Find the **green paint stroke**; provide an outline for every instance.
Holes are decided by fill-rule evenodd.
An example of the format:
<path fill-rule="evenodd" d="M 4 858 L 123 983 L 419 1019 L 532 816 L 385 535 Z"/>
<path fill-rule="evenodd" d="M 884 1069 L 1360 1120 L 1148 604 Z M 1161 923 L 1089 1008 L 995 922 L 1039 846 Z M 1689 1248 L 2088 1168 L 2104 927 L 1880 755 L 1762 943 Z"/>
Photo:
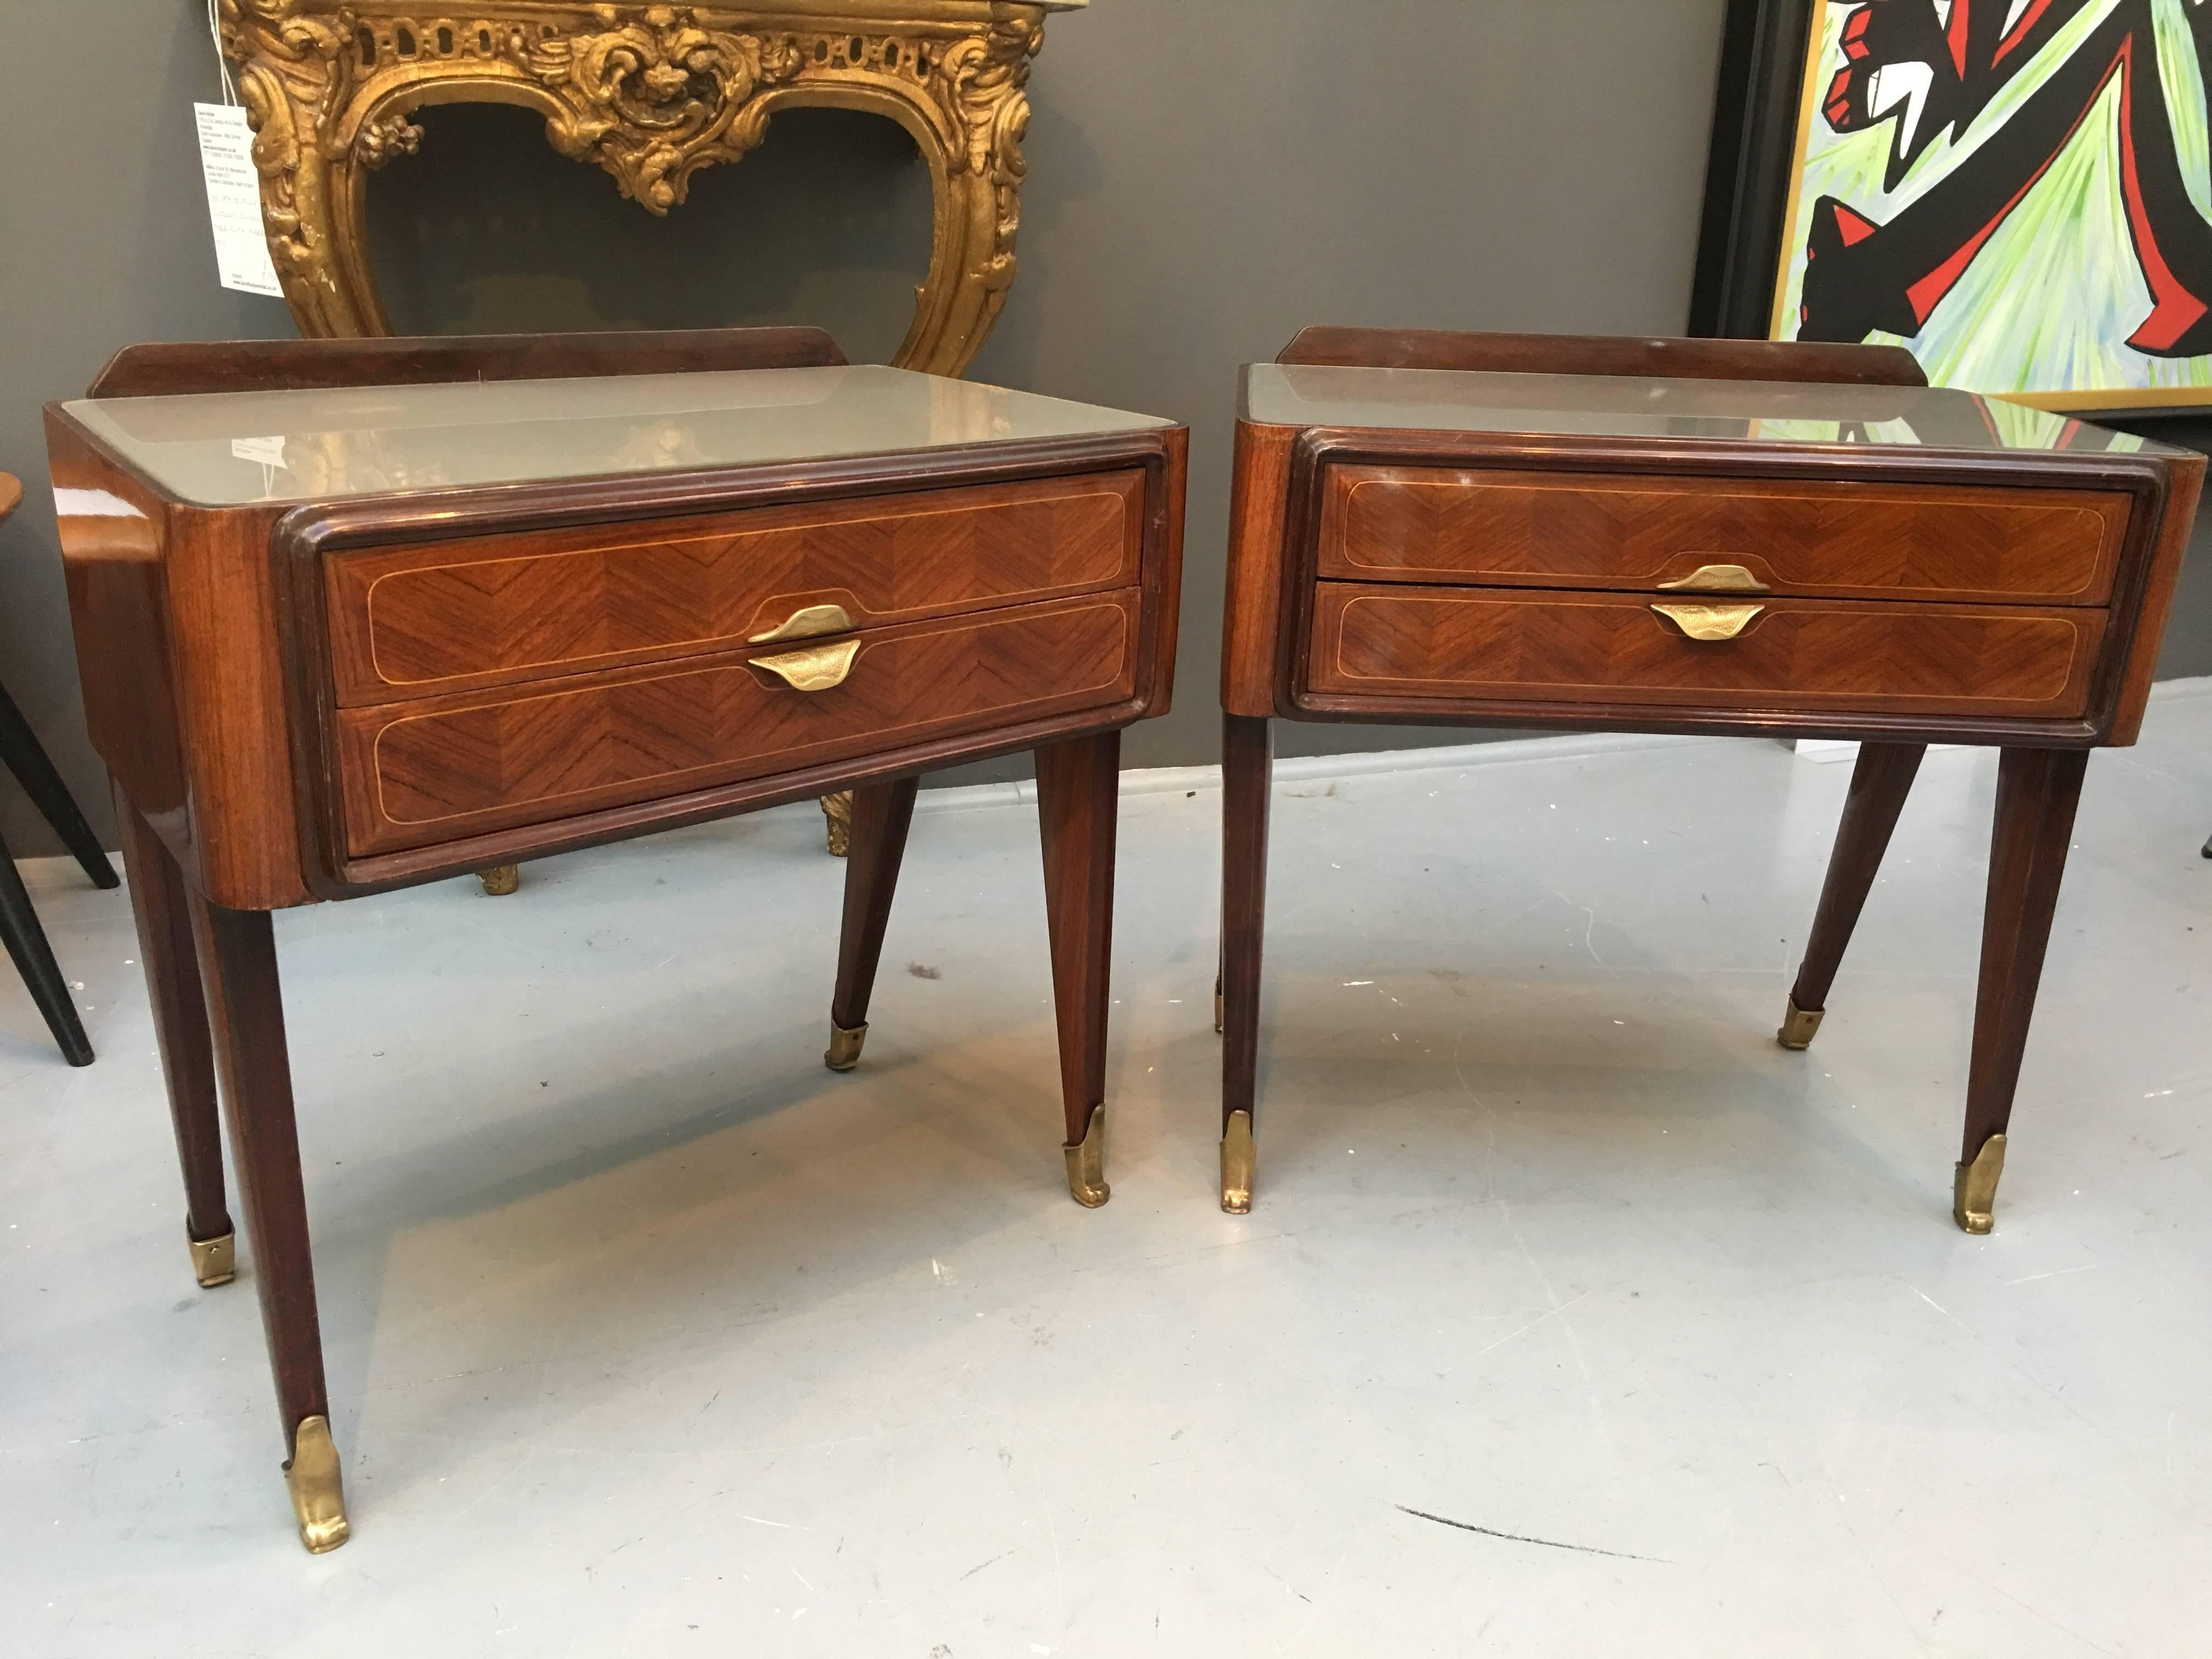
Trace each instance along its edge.
<path fill-rule="evenodd" d="M 2119 84 L 2114 81 L 2048 171 L 1992 236 L 1915 337 L 1875 333 L 1870 342 L 1908 345 L 1935 384 L 1997 393 L 2212 386 L 2212 356 L 2175 361 L 2143 356 L 2124 343 L 2153 306 L 2133 252 L 2119 175 Z M 2002 124 L 2119 3 L 2100 0 L 2070 21 L 1965 131 L 1945 133 L 1920 155 L 1893 191 L 1882 186 L 1895 124 L 1841 136 L 1814 111 L 1796 222 L 1781 338 L 1795 337 L 1804 270 L 1804 246 L 1814 203 L 1833 196 L 1880 224 L 1924 195 L 1985 143 L 2002 141 Z M 2177 146 L 2192 203 L 2212 217 L 2212 140 L 2209 140 L 2205 91 L 2181 0 L 2153 0 L 2160 76 L 2174 117 Z M 1839 33 L 1852 7 L 1833 3 L 1826 8 L 1820 83 L 1824 88 L 1844 67 Z"/>

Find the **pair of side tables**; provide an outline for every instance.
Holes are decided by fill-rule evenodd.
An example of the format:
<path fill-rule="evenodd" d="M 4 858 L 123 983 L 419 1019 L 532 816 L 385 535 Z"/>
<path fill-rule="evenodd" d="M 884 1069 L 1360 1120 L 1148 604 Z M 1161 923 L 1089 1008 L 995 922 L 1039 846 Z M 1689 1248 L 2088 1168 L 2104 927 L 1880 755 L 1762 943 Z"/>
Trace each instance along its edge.
<path fill-rule="evenodd" d="M 850 788 L 856 797 L 828 1065 L 854 1066 L 921 774 L 1025 748 L 1036 754 L 1070 1193 L 1086 1206 L 1107 1201 L 1103 1105 L 1120 731 L 1168 710 L 1175 659 L 1188 430 L 1169 422 L 887 368 L 853 366 L 816 330 L 137 347 L 46 421 L 88 723 L 111 770 L 186 1191 L 188 1245 L 204 1285 L 233 1276 L 218 1098 L 252 1243 L 301 1541 L 319 1552 L 349 1532 L 325 1386 L 271 915 Z M 1957 1220 L 1986 1232 L 2039 972 L 2088 749 L 2134 739 L 2204 461 L 2056 417 L 1927 387 L 1908 355 L 1887 349 L 1314 330 L 1247 378 L 1237 436 L 1223 685 L 1226 718 L 1222 1205 L 1251 1206 L 1272 720 L 1284 718 L 1854 737 L 1866 743 L 1782 1042 L 1808 1043 L 1924 745 L 1936 740 L 2003 747 Z"/>

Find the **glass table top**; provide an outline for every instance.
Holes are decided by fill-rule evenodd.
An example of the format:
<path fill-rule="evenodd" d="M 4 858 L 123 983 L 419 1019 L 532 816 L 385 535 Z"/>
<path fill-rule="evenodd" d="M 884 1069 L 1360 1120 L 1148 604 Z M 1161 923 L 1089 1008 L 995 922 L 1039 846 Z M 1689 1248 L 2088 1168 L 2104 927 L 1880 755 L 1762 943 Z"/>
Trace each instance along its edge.
<path fill-rule="evenodd" d="M 1895 445 L 1976 451 L 2085 451 L 2172 453 L 2154 442 L 2013 403 L 1948 389 L 1262 364 L 1246 368 L 1241 413 L 1246 420 L 1266 424 L 1548 435 L 1723 439 L 1752 442 Z"/>
<path fill-rule="evenodd" d="M 225 506 L 949 449 L 969 445 L 1154 430 L 1174 422 L 885 367 L 860 366 L 73 400 L 65 411 L 175 499 L 201 506 Z"/>

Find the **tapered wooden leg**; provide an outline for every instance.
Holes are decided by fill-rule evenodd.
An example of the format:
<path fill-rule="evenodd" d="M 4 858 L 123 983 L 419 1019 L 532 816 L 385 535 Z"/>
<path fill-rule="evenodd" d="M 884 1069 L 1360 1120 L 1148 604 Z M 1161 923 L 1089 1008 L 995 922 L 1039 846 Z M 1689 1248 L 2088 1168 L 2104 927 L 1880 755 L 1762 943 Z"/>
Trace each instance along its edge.
<path fill-rule="evenodd" d="M 1105 1176 L 1105 1083 L 1121 733 L 1113 732 L 1054 744 L 1035 751 L 1066 1138 L 1066 1156 L 1071 1195 L 1087 1208 L 1103 1206 L 1111 1194 Z"/>
<path fill-rule="evenodd" d="M 46 753 L 4 687 L 0 687 L 0 756 L 94 885 L 110 890 L 120 884 L 119 878 Z"/>
<path fill-rule="evenodd" d="M 2005 1154 L 2007 1132 L 2086 767 L 2087 750 L 2007 749 L 2001 761 L 1961 1159 L 1954 1176 L 1954 1220 L 1968 1233 L 1988 1233 L 1993 1227 L 1995 1194 Z"/>
<path fill-rule="evenodd" d="M 68 1063 L 78 1066 L 91 1065 L 94 1056 L 69 988 L 5 842 L 0 840 L 0 938 Z"/>
<path fill-rule="evenodd" d="M 215 1051 L 288 1453 L 286 1472 L 303 1543 L 313 1553 L 335 1548 L 349 1535 L 338 1462 L 330 1437 L 327 1396 L 281 993 L 270 918 L 266 913 L 228 911 L 188 890 L 188 903 L 212 1030 Z"/>
<path fill-rule="evenodd" d="M 1892 837 L 1898 818 L 1923 757 L 1925 744 L 1863 744 L 1848 793 L 1841 823 L 1806 951 L 1778 1037 L 1783 1047 L 1802 1050 L 1808 1046 L 1822 1021 L 1827 996 Z"/>
<path fill-rule="evenodd" d="M 1231 1214 L 1250 1211 L 1256 1171 L 1255 1116 L 1260 1003 L 1273 757 L 1271 721 L 1228 714 L 1224 719 L 1224 775 L 1221 1018 L 1224 1032 L 1221 1170 L 1221 1207 Z"/>
<path fill-rule="evenodd" d="M 861 787 L 853 792 L 842 937 L 831 1013 L 832 1033 L 824 1063 L 833 1071 L 850 1071 L 858 1064 L 867 1030 L 867 1012 L 919 787 L 918 777 Z"/>
<path fill-rule="evenodd" d="M 173 858 L 119 787 L 115 802 L 138 939 L 185 1193 L 185 1233 L 196 1276 L 203 1286 L 228 1283 L 234 1274 L 234 1227 L 226 1205 L 214 1058 L 185 883 Z"/>

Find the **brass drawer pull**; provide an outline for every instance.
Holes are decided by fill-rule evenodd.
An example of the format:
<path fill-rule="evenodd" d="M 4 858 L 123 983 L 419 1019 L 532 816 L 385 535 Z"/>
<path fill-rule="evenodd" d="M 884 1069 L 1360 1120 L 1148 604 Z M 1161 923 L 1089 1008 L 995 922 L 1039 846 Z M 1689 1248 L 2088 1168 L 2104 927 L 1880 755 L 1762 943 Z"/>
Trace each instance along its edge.
<path fill-rule="evenodd" d="M 799 611 L 775 629 L 749 637 L 748 643 L 761 644 L 830 635 L 850 630 L 854 625 L 849 614 L 841 606 L 832 604 L 811 606 Z"/>
<path fill-rule="evenodd" d="M 1704 641 L 1719 641 L 1737 638 L 1766 608 L 1758 605 L 1680 605 L 1654 604 L 1650 609 L 1674 622 L 1689 639 Z"/>
<path fill-rule="evenodd" d="M 1687 575 L 1656 585 L 1659 592 L 1765 592 L 1771 590 L 1750 570 L 1739 563 L 1706 564 Z"/>
<path fill-rule="evenodd" d="M 836 688 L 845 682 L 860 651 L 860 641 L 853 639 L 836 645 L 817 647 L 770 657 L 750 659 L 748 665 L 778 675 L 799 691 L 812 693 Z"/>

